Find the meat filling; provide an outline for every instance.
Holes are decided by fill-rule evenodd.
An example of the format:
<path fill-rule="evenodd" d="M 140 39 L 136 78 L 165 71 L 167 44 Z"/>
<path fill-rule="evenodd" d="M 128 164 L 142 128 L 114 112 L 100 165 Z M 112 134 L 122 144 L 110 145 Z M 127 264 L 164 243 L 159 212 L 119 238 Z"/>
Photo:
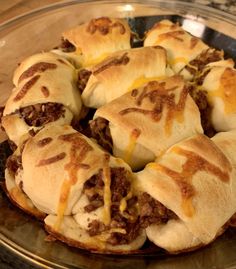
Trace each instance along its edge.
<path fill-rule="evenodd" d="M 90 122 L 91 136 L 92 138 L 96 139 L 99 145 L 100 145 L 106 150 L 111 153 L 112 153 L 113 143 L 111 135 L 109 126 L 109 122 L 105 119 L 101 117 L 99 117 L 94 120 Z"/>
<path fill-rule="evenodd" d="M 192 75 L 196 76 L 198 74 L 196 73 L 201 73 L 207 64 L 210 64 L 208 63 L 219 61 L 224 59 L 222 51 L 220 51 L 213 49 L 209 49 L 205 50 L 193 60 L 189 62 L 189 63 L 186 67 L 186 68 Z"/>
<path fill-rule="evenodd" d="M 6 162 L 6 168 L 8 169 L 9 173 L 11 173 L 14 177 L 16 174 L 18 169 L 23 169 L 22 164 L 22 159 L 20 154 L 20 156 L 12 155 L 10 156 L 9 156 Z"/>
<path fill-rule="evenodd" d="M 212 124 L 210 119 L 211 117 L 212 108 L 208 101 L 207 94 L 207 92 L 202 90 L 197 89 L 197 87 L 193 85 L 189 87 L 189 92 L 191 96 L 195 102 L 199 109 L 201 118 L 201 124 L 203 128 L 204 132 L 204 134 L 208 136 L 209 137 L 213 137 L 216 133 L 216 132 Z"/>
<path fill-rule="evenodd" d="M 80 93 L 82 93 L 86 86 L 91 74 L 92 74 L 92 72 L 88 70 L 84 69 L 83 69 L 78 73 L 78 77 L 77 88 L 79 89 Z"/>
<path fill-rule="evenodd" d="M 38 127 L 57 120 L 61 117 L 64 117 L 65 113 L 65 110 L 63 105 L 61 104 L 48 102 L 48 103 L 32 105 L 21 108 L 19 109 L 21 110 L 17 111 L 24 120 L 30 126 Z"/>
<path fill-rule="evenodd" d="M 6 162 L 6 167 L 10 173 L 14 176 L 16 175 L 18 169 L 23 169 L 22 162 L 22 153 L 26 144 L 27 140 L 26 140 L 20 145 L 19 154 L 20 155 L 14 155 L 14 154 L 9 156 Z M 8 143 L 10 142 L 9 140 Z"/>
<path fill-rule="evenodd" d="M 125 169 L 120 167 L 121 168 L 111 168 L 111 183 L 110 187 L 111 191 L 111 220 L 110 224 L 106 226 L 105 224 L 100 221 L 96 220 L 90 221 L 88 232 L 90 236 L 98 235 L 105 231 L 112 229 L 122 229 L 126 232 L 122 233 L 118 232 L 112 232 L 108 238 L 107 242 L 113 245 L 123 244 L 127 244 L 135 239 L 139 235 L 140 231 L 139 221 L 137 207 L 137 198 L 138 197 L 134 196 L 126 200 L 127 205 L 126 209 L 122 213 L 120 210 L 120 203 L 123 198 L 126 197 L 131 190 L 131 184 L 128 179 L 128 173 Z M 101 169 L 98 174 L 93 176 L 85 182 L 84 186 L 83 191 L 86 195 L 90 203 L 84 208 L 86 212 L 90 212 L 103 205 L 103 195 L 104 189 L 103 174 Z"/>
<path fill-rule="evenodd" d="M 147 228 L 149 225 L 154 224 L 161 224 L 166 223 L 171 219 L 176 219 L 178 218 L 176 214 L 174 212 L 167 208 L 162 204 L 150 196 L 148 193 L 144 192 L 139 197 L 140 217 L 140 226 L 143 228 Z"/>
<path fill-rule="evenodd" d="M 67 40 L 66 39 L 62 39 L 61 43 L 59 47 L 63 52 L 74 52 L 76 49 L 76 47 L 71 43 Z"/>

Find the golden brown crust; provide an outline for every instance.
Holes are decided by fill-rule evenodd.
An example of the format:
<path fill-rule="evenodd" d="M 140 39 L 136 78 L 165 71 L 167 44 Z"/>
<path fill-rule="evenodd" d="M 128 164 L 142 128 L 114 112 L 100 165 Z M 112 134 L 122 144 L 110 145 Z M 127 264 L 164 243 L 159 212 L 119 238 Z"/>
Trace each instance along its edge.
<path fill-rule="evenodd" d="M 113 52 L 130 48 L 130 44 L 131 32 L 129 27 L 126 21 L 121 19 L 117 19 L 105 17 L 101 17 L 103 18 L 93 19 L 89 22 L 79 25 L 63 33 L 63 38 L 67 40 L 75 46 L 78 54 L 82 54 L 83 58 L 83 65 L 87 65 L 94 64 L 94 62 L 98 62 L 105 58 L 108 55 Z"/>
<path fill-rule="evenodd" d="M 23 195 L 26 195 L 22 193 L 24 192 L 20 193 L 20 189 L 17 188 L 17 193 L 15 192 L 9 192 L 6 187 L 6 184 L 3 182 L 2 181 L 1 186 L 2 188 L 5 193 L 9 199 L 12 203 L 13 204 L 20 209 L 29 215 L 32 216 L 41 221 L 43 221 L 46 216 L 48 215 L 41 211 L 40 211 L 35 207 L 30 208 L 32 207 L 25 206 L 25 203 L 20 202 L 22 201 L 21 197 L 20 199 L 16 198 Z M 17 194 L 19 195 L 16 195 Z"/>
<path fill-rule="evenodd" d="M 72 239 L 62 235 L 61 233 L 57 232 L 51 227 L 45 224 L 45 229 L 49 234 L 53 236 L 53 238 L 57 239 L 63 242 L 72 247 L 80 248 L 91 252 L 93 253 L 104 254 L 115 254 L 119 255 L 128 254 L 138 254 L 140 253 L 139 250 L 131 250 L 127 251 L 116 249 L 118 250 L 112 250 L 100 249 L 92 244 L 93 245 L 85 244 L 83 243 Z M 144 251 L 140 252 L 143 253 L 143 252 Z"/>

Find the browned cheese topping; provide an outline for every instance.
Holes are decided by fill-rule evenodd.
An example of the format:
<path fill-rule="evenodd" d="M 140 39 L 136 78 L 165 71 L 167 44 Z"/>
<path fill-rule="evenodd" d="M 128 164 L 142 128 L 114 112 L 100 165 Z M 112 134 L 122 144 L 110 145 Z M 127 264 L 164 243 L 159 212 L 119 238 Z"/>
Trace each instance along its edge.
<path fill-rule="evenodd" d="M 88 232 L 90 236 L 98 235 L 107 230 L 114 228 L 119 228 L 124 229 L 126 233 L 113 232 L 109 238 L 108 238 L 107 242 L 113 245 L 122 244 L 126 244 L 132 241 L 139 235 L 140 231 L 139 221 L 137 207 L 137 197 L 133 196 L 127 199 L 127 206 L 124 212 L 120 212 L 120 203 L 123 198 L 127 196 L 131 189 L 131 184 L 128 178 L 128 173 L 125 168 L 120 167 L 120 168 L 110 168 L 111 180 L 110 186 L 111 194 L 111 221 L 109 225 L 106 225 L 100 221 L 94 220 L 89 224 L 89 228 Z M 104 205 L 103 197 L 104 195 L 104 189 L 103 172 L 101 168 L 98 173 L 85 182 L 83 190 L 89 201 L 89 204 L 84 208 L 86 212 L 90 212 Z"/>
<path fill-rule="evenodd" d="M 160 224 L 167 223 L 169 219 L 174 219 L 178 218 L 174 212 L 167 208 L 162 204 L 149 195 L 148 193 L 144 192 L 138 197 L 140 212 L 140 226 L 143 228 L 147 228 L 149 225 L 154 224 Z"/>
<path fill-rule="evenodd" d="M 74 133 L 70 134 L 62 135 L 57 139 L 65 141 L 71 144 L 70 153 L 70 161 L 69 163 L 65 165 L 65 169 L 68 170 L 71 184 L 74 185 L 77 181 L 77 172 L 79 168 L 88 169 L 90 166 L 87 164 L 83 163 L 83 161 L 86 157 L 89 151 L 92 151 L 93 149 L 81 135 L 81 134 L 77 133 Z M 78 154 L 78 150 L 79 148 L 79 152 Z"/>
<path fill-rule="evenodd" d="M 96 75 L 102 72 L 112 66 L 126 65 L 128 64 L 130 59 L 129 60 L 128 54 L 126 51 L 119 59 L 118 57 L 116 58 L 114 57 L 107 60 L 104 64 L 100 65 L 99 66 L 96 70 L 93 71 L 93 74 Z"/>
<path fill-rule="evenodd" d="M 186 33 L 182 30 L 176 30 L 178 31 L 174 31 L 160 34 L 158 38 L 159 43 L 160 42 L 164 40 L 172 38 L 180 42 L 181 42 L 185 41 L 183 40 L 182 35 L 183 35 Z"/>
<path fill-rule="evenodd" d="M 188 90 L 186 86 L 181 91 L 179 99 L 177 103 L 175 103 L 175 94 L 172 92 L 177 88 L 175 87 L 167 89 L 165 88 L 166 84 L 165 82 L 152 81 L 147 84 L 140 93 L 137 89 L 131 90 L 131 95 L 135 100 L 135 107 L 126 108 L 118 113 L 121 115 L 125 115 L 129 113 L 141 113 L 150 117 L 154 121 L 160 121 L 163 115 L 164 107 L 167 107 L 167 113 L 165 127 L 167 133 L 169 133 L 174 119 L 182 116 L 186 101 L 187 96 L 188 94 Z M 153 106 L 153 108 L 149 110 L 147 109 L 142 109 L 142 103 L 144 99 L 148 99 Z"/>
<path fill-rule="evenodd" d="M 40 140 L 37 142 L 37 146 L 42 147 L 46 146 L 47 145 L 54 140 L 50 137 L 45 137 L 47 138 L 44 138 Z"/>
<path fill-rule="evenodd" d="M 21 114 L 20 115 L 29 126 L 39 127 L 51 122 L 58 120 L 60 117 L 64 117 L 65 113 L 65 110 L 63 105 L 62 104 L 47 102 L 49 103 L 47 103 L 32 105 L 26 107 L 20 108 L 21 109 L 15 113 L 17 113 Z"/>
<path fill-rule="evenodd" d="M 205 50 L 194 59 L 189 62 L 189 63 L 185 68 L 199 80 L 199 78 L 198 77 L 203 74 L 201 74 L 206 65 L 212 62 L 214 62 L 219 61 L 224 59 L 222 50 L 220 51 L 210 48 L 209 48 Z"/>
<path fill-rule="evenodd" d="M 41 92 L 42 92 L 45 98 L 49 97 L 50 93 L 48 88 L 46 86 L 42 86 L 41 88 Z"/>
<path fill-rule="evenodd" d="M 182 205 L 186 215 L 190 217 L 194 214 L 194 209 L 192 203 L 192 199 L 195 195 L 195 191 L 194 187 L 191 181 L 196 172 L 203 171 L 213 175 L 225 183 L 229 182 L 230 177 L 230 173 L 232 169 L 231 165 L 228 160 L 222 152 L 215 146 L 213 150 L 214 150 L 214 155 L 219 159 L 222 164 L 222 169 L 215 165 L 211 163 L 199 155 L 194 152 L 190 151 L 180 148 L 174 148 L 173 151 L 177 154 L 186 157 L 186 161 L 182 166 L 182 172 L 177 172 L 167 167 L 160 164 L 157 164 L 158 169 L 173 179 L 176 183 L 180 189 L 182 195 L 183 201 Z M 199 147 L 208 147 L 203 136 L 200 142 L 193 142 Z"/>
<path fill-rule="evenodd" d="M 81 94 L 85 88 L 88 81 L 90 77 L 90 76 L 92 73 L 91 71 L 84 69 L 83 69 L 79 71 L 78 76 L 77 87 L 80 92 Z"/>
<path fill-rule="evenodd" d="M 53 63 L 43 62 L 39 62 L 33 65 L 29 68 L 23 72 L 19 78 L 18 83 L 19 83 L 23 80 L 33 76 L 37 73 L 41 73 L 47 71 L 45 70 L 56 69 L 57 67 L 57 65 Z"/>
<path fill-rule="evenodd" d="M 106 35 L 111 32 L 113 28 L 119 28 L 120 32 L 121 35 L 125 34 L 126 30 L 123 24 L 119 22 L 114 22 L 113 24 L 112 20 L 107 17 L 101 17 L 103 18 L 93 19 L 91 20 L 88 25 L 86 30 L 87 30 L 88 33 L 93 34 L 97 32 L 97 30 L 100 34 L 105 35 Z"/>
<path fill-rule="evenodd" d="M 59 161 L 65 158 L 66 157 L 66 153 L 64 152 L 62 152 L 54 156 L 47 159 L 44 159 L 40 160 L 38 164 L 37 165 L 38 167 L 41 166 L 49 165 Z"/>
<path fill-rule="evenodd" d="M 38 80 L 40 77 L 40 75 L 37 75 L 33 77 L 28 81 L 27 81 L 17 94 L 14 98 L 13 101 L 17 102 L 18 101 L 22 99 L 32 87 Z"/>
<path fill-rule="evenodd" d="M 192 37 L 190 40 L 190 49 L 194 49 L 194 48 L 197 44 L 199 40 L 197 37 Z"/>

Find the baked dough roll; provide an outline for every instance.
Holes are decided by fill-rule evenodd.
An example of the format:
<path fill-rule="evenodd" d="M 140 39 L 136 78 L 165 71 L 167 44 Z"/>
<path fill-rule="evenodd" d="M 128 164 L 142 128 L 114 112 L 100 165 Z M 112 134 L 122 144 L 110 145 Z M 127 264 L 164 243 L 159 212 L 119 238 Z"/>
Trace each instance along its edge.
<path fill-rule="evenodd" d="M 229 60 L 224 62 L 224 65 L 220 66 L 210 66 L 210 68 L 207 68 L 199 86 L 200 86 L 200 90 L 207 92 L 208 100 L 211 107 L 211 113 L 210 118 L 213 125 L 216 131 L 228 131 L 236 128 L 236 71 L 233 67 L 233 62 Z"/>
<path fill-rule="evenodd" d="M 127 251 L 139 248 L 145 242 L 145 233 L 139 228 L 137 202 L 137 198 L 133 190 L 133 175 L 128 165 L 121 160 L 113 157 L 106 153 L 91 140 L 79 133 L 69 126 L 56 126 L 50 123 L 26 142 L 21 157 L 22 163 L 17 174 L 16 180 L 21 187 L 23 191 L 37 209 L 49 215 L 45 222 L 50 232 L 55 233 L 58 238 L 65 237 L 68 243 L 72 240 L 76 241 L 75 246 L 97 249 L 99 251 L 107 250 L 116 251 L 123 250 Z"/>
<path fill-rule="evenodd" d="M 236 211 L 236 181 L 235 166 L 224 152 L 214 142 L 204 135 L 196 135 L 176 144 L 168 150 L 154 162 L 147 165 L 143 171 L 137 173 L 137 188 L 140 192 L 139 200 L 140 208 L 140 221 L 146 229 L 148 238 L 156 244 L 170 252 L 179 252 L 191 250 L 210 243 L 226 229 L 226 223 Z"/>
<path fill-rule="evenodd" d="M 175 24 L 168 20 L 162 20 L 154 25 L 147 33 L 144 42 L 144 46 L 152 46 L 157 45 L 161 46 L 167 50 L 168 61 L 173 70 L 177 73 L 185 67 L 190 61 L 194 59 L 205 50 L 207 50 L 209 47 L 205 44 L 198 38 L 191 35 L 182 28 L 180 27 L 178 23 Z"/>
<path fill-rule="evenodd" d="M 83 23 L 69 30 L 65 31 L 62 35 L 63 41 L 60 47 L 57 51 L 70 58 L 79 66 L 88 66 L 93 65 L 101 61 L 110 54 L 116 51 L 127 49 L 130 49 L 131 35 L 131 31 L 128 24 L 125 20 L 116 18 L 101 17 L 101 18 L 92 19 L 89 22 Z"/>
<path fill-rule="evenodd" d="M 114 155 L 123 159 L 135 170 L 143 168 L 148 162 L 152 161 L 159 156 L 168 148 L 179 141 L 197 133 L 203 133 L 201 125 L 200 114 L 198 108 L 188 93 L 188 88 L 180 76 L 174 76 L 161 81 L 153 81 L 140 88 L 133 90 L 114 100 L 96 111 L 94 119 L 90 124 L 91 128 L 91 135 L 106 149 L 113 152 Z"/>
<path fill-rule="evenodd" d="M 162 79 L 167 76 L 173 74 L 171 70 L 167 68 L 166 51 L 160 47 L 142 47 L 129 50 L 121 51 L 115 53 L 91 69 L 87 83 L 82 91 L 82 99 L 85 105 L 89 107 L 98 108 L 129 91 L 142 85 L 151 80 L 158 79 Z"/>
<path fill-rule="evenodd" d="M 56 124 L 70 124 L 73 118 L 79 119 L 81 108 L 82 106 L 80 94 L 76 86 L 76 82 L 77 76 L 76 71 L 72 65 L 65 59 L 53 53 L 41 53 L 32 56 L 23 61 L 15 71 L 13 81 L 16 87 L 13 90 L 7 102 L 3 113 L 2 124 L 9 138 L 17 145 L 18 145 L 21 138 L 31 130 L 35 131 L 42 127 L 49 122 L 53 122 Z"/>
<path fill-rule="evenodd" d="M 18 206 L 20 209 L 33 216 L 39 219 L 43 220 L 46 216 L 46 214 L 35 207 L 31 200 L 29 198 L 24 192 L 23 190 L 22 177 L 22 153 L 24 146 L 24 144 L 19 145 L 12 155 L 8 157 L 6 164 L 5 175 L 5 181 L 3 187 L 3 188 L 7 195 L 14 205 Z"/>

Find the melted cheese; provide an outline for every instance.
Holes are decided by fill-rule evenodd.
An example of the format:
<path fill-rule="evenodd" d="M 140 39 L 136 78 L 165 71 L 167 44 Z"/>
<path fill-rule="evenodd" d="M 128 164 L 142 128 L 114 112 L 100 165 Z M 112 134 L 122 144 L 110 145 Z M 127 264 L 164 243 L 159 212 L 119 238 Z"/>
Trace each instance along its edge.
<path fill-rule="evenodd" d="M 192 200 L 193 199 L 192 195 L 191 197 L 183 197 L 182 195 L 182 198 L 181 207 L 184 213 L 187 217 L 191 217 L 193 216 L 195 212 L 195 208 L 194 208 Z M 152 162 L 147 165 L 148 168 L 156 170 L 162 172 L 164 172 L 162 166 L 161 166 L 156 163 Z M 171 151 L 177 153 L 179 149 L 174 147 Z"/>
<path fill-rule="evenodd" d="M 224 110 L 226 114 L 231 114 L 235 112 L 236 110 L 236 93 L 235 95 L 236 87 L 236 72 L 235 70 L 230 68 L 226 68 L 222 75 L 220 79 L 220 84 L 219 88 L 213 91 L 208 91 L 209 99 L 210 97 L 210 102 L 212 102 L 214 98 L 218 97 L 219 98 L 223 101 L 224 105 Z"/>
<path fill-rule="evenodd" d="M 179 63 L 183 63 L 187 65 L 188 64 L 188 60 L 186 58 L 182 57 L 176 57 L 178 58 L 171 59 L 167 62 L 171 65 L 175 65 Z"/>
<path fill-rule="evenodd" d="M 85 57 L 85 58 L 82 64 L 84 68 L 85 67 L 94 66 L 100 63 L 101 62 L 111 54 L 105 53 L 96 58 L 89 57 Z"/>
<path fill-rule="evenodd" d="M 182 201 L 181 207 L 182 207 L 184 214 L 188 217 L 192 217 L 194 215 L 195 211 L 195 210 L 193 206 L 192 199 L 192 197 L 188 198 L 184 198 Z"/>
<path fill-rule="evenodd" d="M 138 136 L 136 132 L 132 132 L 129 139 L 129 142 L 124 152 L 124 156 L 123 158 L 126 163 L 130 163 L 134 149 L 135 149 L 136 143 Z"/>
<path fill-rule="evenodd" d="M 131 197 L 132 199 L 132 192 L 131 191 L 126 195 L 128 196 L 124 197 L 121 199 L 119 209 L 122 214 L 126 209 L 127 207 L 127 199 L 128 201 Z"/>
<path fill-rule="evenodd" d="M 129 92 L 134 89 L 138 88 L 151 81 L 156 81 L 163 80 L 167 77 L 166 76 L 152 77 L 148 77 L 142 76 L 138 78 L 137 78 L 128 89 L 127 92 Z"/>
<path fill-rule="evenodd" d="M 104 210 L 103 221 L 105 225 L 109 225 L 111 220 L 110 210 L 111 204 L 111 192 L 110 188 L 111 180 L 110 169 L 108 165 L 107 164 L 105 168 L 104 166 L 103 172 L 104 190 Z"/>
<path fill-rule="evenodd" d="M 70 194 L 70 191 L 72 184 L 70 181 L 71 180 L 65 180 L 62 185 L 61 190 L 60 199 L 59 197 L 59 202 L 57 210 L 57 218 L 56 223 L 55 223 L 53 228 L 57 231 L 58 231 L 60 227 L 63 220 L 63 217 L 67 206 L 69 194 Z"/>
<path fill-rule="evenodd" d="M 32 205 L 31 207 L 29 203 L 28 203 L 26 195 L 20 190 L 16 187 L 13 187 L 10 191 L 10 197 L 12 197 L 18 204 L 24 208 L 29 210 L 32 211 L 33 207 Z"/>

